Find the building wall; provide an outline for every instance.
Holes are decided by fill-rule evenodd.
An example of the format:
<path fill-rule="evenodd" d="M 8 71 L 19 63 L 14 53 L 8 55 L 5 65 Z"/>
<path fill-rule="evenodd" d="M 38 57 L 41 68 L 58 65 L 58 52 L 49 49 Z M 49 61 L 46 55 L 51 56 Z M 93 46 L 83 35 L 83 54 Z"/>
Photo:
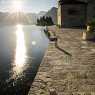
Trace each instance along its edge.
<path fill-rule="evenodd" d="M 95 0 L 93 2 L 89 3 L 88 2 L 87 11 L 87 22 L 91 21 L 91 20 L 95 19 Z"/>
<path fill-rule="evenodd" d="M 85 25 L 86 20 L 85 16 L 86 18 L 86 12 L 85 14 L 86 6 L 83 4 L 75 4 L 77 5 L 73 4 L 75 5 L 71 4 L 66 4 L 68 5 L 64 4 L 66 5 L 62 5 L 61 10 L 61 26 L 64 27 L 81 27 Z"/>
<path fill-rule="evenodd" d="M 61 7 L 62 6 L 58 5 L 58 10 L 57 14 L 58 18 L 57 22 L 60 27 L 61 25 Z"/>

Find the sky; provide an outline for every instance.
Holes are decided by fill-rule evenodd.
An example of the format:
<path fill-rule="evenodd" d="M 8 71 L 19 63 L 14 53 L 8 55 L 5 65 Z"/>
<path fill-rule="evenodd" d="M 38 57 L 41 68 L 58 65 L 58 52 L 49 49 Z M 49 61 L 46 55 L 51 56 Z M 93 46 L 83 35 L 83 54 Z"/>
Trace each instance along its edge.
<path fill-rule="evenodd" d="M 13 11 L 15 11 L 13 7 L 17 7 L 15 8 L 19 7 L 18 8 L 22 6 L 22 10 L 25 12 L 29 12 L 38 13 L 41 11 L 47 11 L 52 7 L 57 7 L 57 0 L 0 0 L 0 11 L 10 11 L 8 12 Z M 14 4 L 15 1 L 16 4 Z"/>

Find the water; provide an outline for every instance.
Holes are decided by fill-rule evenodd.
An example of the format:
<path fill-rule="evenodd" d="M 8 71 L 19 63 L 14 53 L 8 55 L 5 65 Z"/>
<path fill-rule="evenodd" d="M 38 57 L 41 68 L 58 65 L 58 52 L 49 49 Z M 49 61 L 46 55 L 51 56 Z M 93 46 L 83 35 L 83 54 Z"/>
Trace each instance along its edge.
<path fill-rule="evenodd" d="M 29 25 L 21 25 L 19 24 L 15 26 L 0 26 L 0 95 L 27 95 L 27 94 L 35 76 L 37 72 L 39 66 L 41 62 L 45 52 L 48 45 L 48 40 L 45 35 L 41 27 L 33 26 Z"/>

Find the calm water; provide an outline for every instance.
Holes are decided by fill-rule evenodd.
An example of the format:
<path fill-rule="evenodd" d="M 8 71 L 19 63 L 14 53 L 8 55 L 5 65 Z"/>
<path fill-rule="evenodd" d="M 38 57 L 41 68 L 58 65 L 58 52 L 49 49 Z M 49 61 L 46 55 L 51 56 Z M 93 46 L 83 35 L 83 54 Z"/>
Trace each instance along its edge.
<path fill-rule="evenodd" d="M 41 27 L 33 26 L 17 25 L 15 26 L 0 26 L 0 95 L 27 95 L 27 93 L 32 83 L 37 71 L 39 66 L 41 62 L 45 52 L 48 45 L 48 40 L 45 35 Z"/>

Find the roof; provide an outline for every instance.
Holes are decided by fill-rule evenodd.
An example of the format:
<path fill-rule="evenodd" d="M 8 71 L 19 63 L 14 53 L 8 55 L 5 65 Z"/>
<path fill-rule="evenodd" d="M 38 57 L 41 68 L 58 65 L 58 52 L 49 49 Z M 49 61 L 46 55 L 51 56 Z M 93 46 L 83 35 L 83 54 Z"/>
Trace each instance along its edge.
<path fill-rule="evenodd" d="M 87 2 L 76 0 L 59 0 L 59 3 L 63 5 L 64 4 L 87 4 Z"/>

